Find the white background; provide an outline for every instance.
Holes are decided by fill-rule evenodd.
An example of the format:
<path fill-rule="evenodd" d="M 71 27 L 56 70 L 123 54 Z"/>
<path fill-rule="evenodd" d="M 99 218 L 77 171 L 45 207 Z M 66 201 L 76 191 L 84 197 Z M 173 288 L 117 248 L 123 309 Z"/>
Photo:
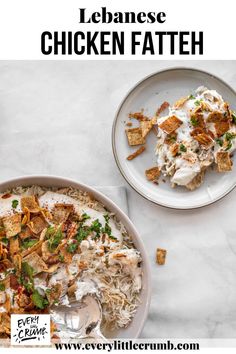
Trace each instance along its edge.
<path fill-rule="evenodd" d="M 234 36 L 235 32 L 235 2 L 231 0 L 215 1 L 198 0 L 197 2 L 186 0 L 177 1 L 173 0 L 163 0 L 134 1 L 121 0 L 116 2 L 109 0 L 33 0 L 10 0 L 6 1 L 0 0 L 0 59 L 61 59 L 61 56 L 45 56 L 41 54 L 40 43 L 41 33 L 46 30 L 53 31 L 98 31 L 102 30 L 111 31 L 118 31 L 125 30 L 127 39 L 130 31 L 204 31 L 204 56 L 193 57 L 199 59 L 234 59 L 236 55 L 235 42 Z M 87 7 L 88 13 L 99 10 L 101 6 L 106 6 L 109 11 L 153 11 L 158 12 L 162 11 L 166 12 L 167 19 L 164 24 L 105 24 L 92 24 L 82 25 L 78 23 L 78 7 Z M 127 54 L 126 56 L 115 57 L 107 56 L 73 56 L 74 59 L 125 59 L 178 59 L 177 56 L 166 55 L 161 57 L 148 55 L 144 56 L 138 55 L 134 57 Z M 184 57 L 189 60 L 189 55 Z M 70 55 L 65 59 L 71 59 Z M 126 45 L 129 46 L 128 39 Z"/>

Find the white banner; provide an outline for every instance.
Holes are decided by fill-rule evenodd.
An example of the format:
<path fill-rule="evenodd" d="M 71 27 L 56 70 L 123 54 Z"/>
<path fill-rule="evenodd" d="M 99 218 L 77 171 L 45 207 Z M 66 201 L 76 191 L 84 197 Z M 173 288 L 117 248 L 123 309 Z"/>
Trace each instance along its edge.
<path fill-rule="evenodd" d="M 82 60 L 125 59 L 135 60 L 146 59 L 156 60 L 165 59 L 235 59 L 236 51 L 234 43 L 235 25 L 234 1 L 230 0 L 218 3 L 211 1 L 199 0 L 198 2 L 168 0 L 157 1 L 151 0 L 145 2 L 122 0 L 117 2 L 106 0 L 33 0 L 10 0 L 1 2 L 0 17 L 0 59 L 78 59 Z"/>

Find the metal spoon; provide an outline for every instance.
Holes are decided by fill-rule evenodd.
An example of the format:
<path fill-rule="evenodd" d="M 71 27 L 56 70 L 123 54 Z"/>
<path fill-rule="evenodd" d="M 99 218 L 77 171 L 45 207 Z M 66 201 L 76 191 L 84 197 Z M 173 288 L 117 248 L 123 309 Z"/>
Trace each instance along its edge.
<path fill-rule="evenodd" d="M 89 295 L 85 295 L 81 301 L 72 301 L 68 306 L 62 305 L 52 306 L 50 313 L 53 321 L 56 325 L 61 339 L 69 340 L 74 339 L 93 339 L 99 341 L 108 341 L 101 332 L 100 328 L 102 317 L 102 310 L 100 302 L 95 296 Z"/>

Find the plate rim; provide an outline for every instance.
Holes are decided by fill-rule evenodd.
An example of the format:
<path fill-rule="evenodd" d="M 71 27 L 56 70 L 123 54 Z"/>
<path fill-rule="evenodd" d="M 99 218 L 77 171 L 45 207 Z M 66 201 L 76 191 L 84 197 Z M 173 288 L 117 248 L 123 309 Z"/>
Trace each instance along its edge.
<path fill-rule="evenodd" d="M 175 66 L 173 67 L 159 70 L 151 73 L 138 81 L 131 87 L 123 98 L 116 111 L 113 122 L 112 127 L 112 149 L 116 164 L 120 172 L 123 177 L 133 190 L 137 192 L 142 197 L 156 205 L 166 208 L 176 210 L 193 210 L 203 208 L 219 201 L 225 197 L 236 188 L 236 180 L 230 188 L 221 195 L 215 199 L 211 201 L 194 206 L 179 206 L 181 207 L 169 205 L 168 203 L 164 203 L 158 202 L 151 197 L 147 196 L 144 192 L 140 191 L 129 179 L 126 175 L 121 165 L 117 155 L 115 134 L 116 128 L 117 123 L 119 114 L 125 102 L 135 90 L 139 86 L 146 81 L 159 74 L 178 70 L 198 72 L 209 76 L 214 79 L 218 80 L 222 84 L 225 86 L 236 96 L 236 90 L 233 89 L 232 86 L 216 75 L 208 71 L 196 68 L 183 66 Z"/>

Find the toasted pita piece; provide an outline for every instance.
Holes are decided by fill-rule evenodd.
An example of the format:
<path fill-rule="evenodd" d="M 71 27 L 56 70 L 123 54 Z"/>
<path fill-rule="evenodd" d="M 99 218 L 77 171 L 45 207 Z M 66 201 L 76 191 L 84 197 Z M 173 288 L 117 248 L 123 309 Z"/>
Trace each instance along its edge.
<path fill-rule="evenodd" d="M 218 172 L 227 172 L 232 170 L 232 161 L 231 161 L 229 152 L 225 151 L 218 151 L 216 157 L 216 161 L 218 169 Z"/>
<path fill-rule="evenodd" d="M 27 249 L 22 252 L 22 257 L 25 257 L 31 253 L 35 252 L 36 253 L 40 255 L 41 257 L 42 252 L 41 247 L 42 249 L 42 241 L 39 241 L 31 247 Z"/>
<path fill-rule="evenodd" d="M 56 264 L 51 265 L 48 269 L 43 272 L 50 274 L 53 273 L 57 270 L 60 265 L 60 263 L 56 263 Z"/>
<path fill-rule="evenodd" d="M 158 179 L 160 175 L 160 171 L 158 167 L 153 167 L 145 171 L 146 178 L 150 181 L 153 181 Z"/>
<path fill-rule="evenodd" d="M 145 151 L 146 147 L 145 149 L 145 146 L 141 146 L 141 147 L 136 150 L 136 151 L 127 157 L 127 160 L 132 160 L 138 156 Z"/>
<path fill-rule="evenodd" d="M 26 207 L 31 213 L 38 213 L 40 209 L 35 196 L 33 195 L 31 196 L 23 196 L 21 199 L 21 208 L 23 211 Z"/>
<path fill-rule="evenodd" d="M 186 186 L 186 188 L 192 191 L 193 190 L 194 190 L 199 187 L 202 183 L 204 179 L 205 171 L 206 170 L 203 170 L 197 174 Z"/>
<path fill-rule="evenodd" d="M 44 229 L 48 226 L 48 224 L 45 219 L 39 216 L 36 216 L 31 219 L 32 220 L 28 223 L 27 227 L 28 226 L 34 234 L 38 234 Z"/>
<path fill-rule="evenodd" d="M 144 139 L 151 130 L 153 126 L 153 122 L 151 121 L 142 121 L 141 123 L 140 121 L 140 127 L 142 132 L 142 136 Z"/>
<path fill-rule="evenodd" d="M 10 324 L 11 320 L 10 316 L 7 312 L 3 312 L 1 313 L 0 314 L 0 333 L 9 334 L 10 334 Z"/>
<path fill-rule="evenodd" d="M 205 124 L 203 113 L 199 112 L 195 113 L 191 113 L 190 116 L 190 121 L 193 127 L 199 127 L 204 129 L 206 125 Z"/>
<path fill-rule="evenodd" d="M 23 239 L 28 238 L 33 235 L 33 233 L 31 229 L 27 226 L 23 226 L 21 232 L 20 231 L 19 236 L 23 241 Z"/>
<path fill-rule="evenodd" d="M 206 133 L 202 133 L 200 134 L 199 134 L 195 136 L 194 135 L 194 139 L 198 141 L 201 145 L 207 149 L 211 147 L 213 143 L 213 139 L 208 135 Z"/>
<path fill-rule="evenodd" d="M 136 113 L 131 113 L 129 114 L 129 118 L 133 118 L 139 121 L 147 121 L 150 119 L 141 112 L 134 112 Z"/>
<path fill-rule="evenodd" d="M 205 132 L 204 129 L 203 129 L 199 127 L 198 129 L 198 127 L 194 129 L 190 132 L 190 134 L 192 137 L 196 136 Z"/>
<path fill-rule="evenodd" d="M 126 132 L 128 140 L 129 145 L 132 146 L 141 145 L 145 143 L 145 138 L 143 138 L 142 133 L 142 129 L 140 128 L 129 128 L 131 129 L 126 129 Z"/>
<path fill-rule="evenodd" d="M 45 270 L 47 270 L 47 266 L 45 262 L 42 259 L 36 252 L 35 252 L 30 253 L 30 254 L 23 258 L 22 263 L 26 262 L 27 263 L 33 268 L 34 272 L 34 274 L 37 274 Z"/>
<path fill-rule="evenodd" d="M 165 263 L 166 255 L 167 251 L 165 249 L 157 248 L 156 253 L 156 260 L 157 264 L 162 265 L 166 264 Z"/>
<path fill-rule="evenodd" d="M 175 108 L 179 108 L 183 106 L 188 99 L 188 96 L 184 97 L 183 97 L 176 101 L 173 106 Z"/>
<path fill-rule="evenodd" d="M 225 114 L 219 111 L 212 111 L 214 112 L 210 112 L 207 118 L 207 122 L 214 123 L 222 121 L 226 121 L 229 120 L 228 114 L 224 115 Z"/>
<path fill-rule="evenodd" d="M 51 257 L 52 253 L 49 251 L 48 246 L 48 240 L 47 240 L 43 242 L 42 245 L 42 257 L 44 261 L 46 261 Z"/>
<path fill-rule="evenodd" d="M 74 206 L 71 204 L 63 204 L 57 203 L 59 204 L 55 204 L 53 209 L 52 211 L 53 223 L 58 224 L 65 222 L 68 218 L 71 213 L 74 212 Z"/>
<path fill-rule="evenodd" d="M 220 121 L 215 123 L 215 128 L 217 135 L 217 137 L 221 137 L 224 134 L 230 129 L 230 125 L 229 121 Z"/>
<path fill-rule="evenodd" d="M 169 107 L 169 103 L 165 101 L 166 102 L 163 102 L 159 108 L 158 108 L 156 112 L 156 116 L 158 116 L 165 110 Z"/>
<path fill-rule="evenodd" d="M 19 252 L 19 240 L 17 236 L 15 237 L 10 238 L 9 243 L 9 248 L 10 254 L 12 257 Z"/>
<path fill-rule="evenodd" d="M 174 132 L 174 131 L 180 127 L 183 122 L 180 119 L 173 115 L 174 116 L 172 116 L 168 118 L 163 122 L 159 125 L 160 130 L 161 129 L 168 134 L 170 134 Z"/>
<path fill-rule="evenodd" d="M 17 213 L 7 217 L 3 218 L 3 223 L 6 233 L 6 237 L 9 238 L 10 238 L 20 233 L 21 229 L 21 214 Z"/>

